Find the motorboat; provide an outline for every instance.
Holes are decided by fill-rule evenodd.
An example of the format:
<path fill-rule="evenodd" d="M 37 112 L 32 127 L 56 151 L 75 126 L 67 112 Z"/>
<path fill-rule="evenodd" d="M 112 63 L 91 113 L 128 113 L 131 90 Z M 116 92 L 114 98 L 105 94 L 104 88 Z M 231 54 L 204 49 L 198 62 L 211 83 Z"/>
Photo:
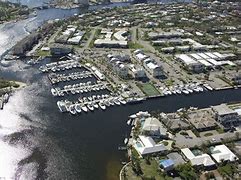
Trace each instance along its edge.
<path fill-rule="evenodd" d="M 93 103 L 88 103 L 87 106 L 89 110 L 93 111 L 94 109 L 93 105 L 91 104 Z"/>
<path fill-rule="evenodd" d="M 58 91 L 54 88 L 53 89 L 52 87 L 51 92 L 53 96 L 57 96 L 58 95 Z"/>
<path fill-rule="evenodd" d="M 75 107 L 76 111 L 79 113 L 81 113 L 81 108 L 80 104 L 76 104 Z"/>
<path fill-rule="evenodd" d="M 212 91 L 213 89 L 211 86 L 206 83 L 202 85 L 208 90 Z"/>
<path fill-rule="evenodd" d="M 102 101 L 101 102 L 100 100 L 99 105 L 102 110 L 105 110 L 106 108 L 106 107 Z"/>
<path fill-rule="evenodd" d="M 94 108 L 98 109 L 98 107 L 99 107 L 97 103 L 94 102 L 93 104 Z"/>
<path fill-rule="evenodd" d="M 88 108 L 84 105 L 82 105 L 81 108 L 84 112 L 88 112 Z"/>
<path fill-rule="evenodd" d="M 75 107 L 75 105 L 70 105 L 69 110 L 70 113 L 74 115 L 77 113 Z"/>
<path fill-rule="evenodd" d="M 57 104 L 58 107 L 61 112 L 66 112 L 66 110 L 65 103 L 62 101 L 58 101 Z"/>
<path fill-rule="evenodd" d="M 113 100 L 116 105 L 120 105 L 120 103 L 117 98 L 114 98 Z"/>
<path fill-rule="evenodd" d="M 119 100 L 121 104 L 125 105 L 127 102 L 123 99 L 125 98 L 118 98 L 118 100 Z"/>

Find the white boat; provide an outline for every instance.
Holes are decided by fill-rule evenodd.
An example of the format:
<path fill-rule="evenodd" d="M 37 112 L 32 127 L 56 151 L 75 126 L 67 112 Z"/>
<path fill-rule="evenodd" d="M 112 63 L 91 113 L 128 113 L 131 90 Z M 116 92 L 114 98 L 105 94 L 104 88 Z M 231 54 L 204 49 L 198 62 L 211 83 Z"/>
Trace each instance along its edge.
<path fill-rule="evenodd" d="M 120 105 L 120 103 L 116 97 L 114 100 L 113 100 L 116 105 Z"/>
<path fill-rule="evenodd" d="M 90 103 L 88 104 L 87 105 L 88 109 L 92 111 L 94 110 L 94 108 L 92 104 Z"/>
<path fill-rule="evenodd" d="M 125 98 L 120 98 L 117 100 L 119 100 L 121 104 L 125 105 L 127 102 L 123 99 Z"/>
<path fill-rule="evenodd" d="M 88 97 L 87 97 L 89 101 L 92 101 L 92 97 L 90 96 Z"/>
<path fill-rule="evenodd" d="M 62 101 L 58 101 L 57 104 L 58 107 L 61 112 L 66 112 L 66 110 L 65 103 Z"/>
<path fill-rule="evenodd" d="M 58 91 L 54 88 L 53 89 L 52 87 L 51 92 L 53 96 L 57 96 L 58 95 Z"/>
<path fill-rule="evenodd" d="M 128 142 L 128 138 L 125 138 L 124 141 L 125 144 L 129 143 Z"/>
<path fill-rule="evenodd" d="M 75 105 L 71 105 L 69 108 L 70 113 L 74 115 L 77 113 L 75 109 Z"/>
<path fill-rule="evenodd" d="M 107 106 L 109 107 L 111 105 L 108 100 L 105 100 L 103 103 Z"/>
<path fill-rule="evenodd" d="M 75 106 L 75 110 L 79 113 L 81 113 L 81 108 L 80 104 L 76 104 Z"/>
<path fill-rule="evenodd" d="M 102 110 L 105 110 L 106 108 L 106 107 L 102 101 L 101 102 L 100 100 L 99 105 Z"/>
<path fill-rule="evenodd" d="M 127 125 L 130 125 L 132 120 L 133 119 L 130 119 L 127 121 Z"/>
<path fill-rule="evenodd" d="M 110 99 L 109 101 L 110 105 L 115 105 L 115 102 L 114 104 L 113 99 Z"/>
<path fill-rule="evenodd" d="M 209 90 L 212 91 L 213 89 L 210 85 L 206 84 L 203 84 L 204 87 Z"/>
<path fill-rule="evenodd" d="M 183 89 L 182 92 L 187 95 L 188 93 L 189 95 L 189 91 L 185 89 Z"/>
<path fill-rule="evenodd" d="M 98 107 L 99 107 L 97 103 L 93 103 L 94 108 L 98 109 Z"/>
<path fill-rule="evenodd" d="M 81 108 L 84 112 L 88 112 L 88 108 L 84 105 L 82 105 Z"/>

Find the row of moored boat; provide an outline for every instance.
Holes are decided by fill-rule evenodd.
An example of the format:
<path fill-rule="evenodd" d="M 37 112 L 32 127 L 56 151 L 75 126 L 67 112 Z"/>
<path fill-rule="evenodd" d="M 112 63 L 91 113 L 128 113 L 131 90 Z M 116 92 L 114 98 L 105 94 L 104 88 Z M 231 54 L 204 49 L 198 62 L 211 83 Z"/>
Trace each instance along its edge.
<path fill-rule="evenodd" d="M 52 84 L 56 84 L 56 83 L 69 81 L 74 80 L 83 79 L 92 77 L 92 73 L 88 71 L 83 71 L 81 72 L 74 72 L 67 74 L 60 74 L 52 73 L 48 75 L 50 76 L 48 76 Z"/>
<path fill-rule="evenodd" d="M 56 88 L 52 88 L 51 91 L 52 95 L 55 96 L 64 96 L 66 94 L 70 94 L 70 93 L 74 95 L 75 94 L 85 93 L 94 91 L 98 91 L 102 90 L 107 89 L 107 84 L 100 81 L 96 81 L 98 82 L 94 84 L 93 85 L 91 81 L 89 81 L 85 83 L 80 83 L 72 85 L 67 85 L 62 89 L 58 87 Z"/>
<path fill-rule="evenodd" d="M 69 112 L 74 115 L 78 113 L 84 112 L 93 111 L 96 109 L 100 109 L 104 110 L 108 107 L 116 105 L 124 105 L 127 103 L 123 97 L 113 96 L 109 95 L 105 94 L 107 95 L 95 95 L 87 97 L 79 98 L 78 101 L 79 102 L 73 103 L 70 101 L 66 100 L 62 100 L 57 102 L 58 107 L 61 112 Z"/>
<path fill-rule="evenodd" d="M 166 87 L 167 88 L 162 88 L 163 95 L 167 96 L 167 95 L 184 94 L 186 95 L 191 94 L 195 92 L 197 93 L 199 92 L 203 92 L 204 90 L 208 90 L 212 91 L 213 89 L 210 85 L 206 84 L 190 83 L 191 84 L 182 85 L 172 86 L 168 88 Z"/>

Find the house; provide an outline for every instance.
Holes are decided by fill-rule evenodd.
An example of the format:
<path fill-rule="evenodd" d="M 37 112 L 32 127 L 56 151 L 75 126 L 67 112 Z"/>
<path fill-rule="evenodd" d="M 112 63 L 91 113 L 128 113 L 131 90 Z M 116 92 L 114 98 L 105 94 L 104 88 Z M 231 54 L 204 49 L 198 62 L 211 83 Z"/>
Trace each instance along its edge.
<path fill-rule="evenodd" d="M 192 154 L 194 153 L 188 148 L 183 148 L 185 149 L 181 149 L 182 154 L 190 161 L 193 166 L 204 166 L 204 167 L 209 169 L 210 168 L 214 167 L 215 165 L 215 163 L 208 154 L 204 154 L 200 153 L 199 155 Z"/>
<path fill-rule="evenodd" d="M 159 166 L 166 172 L 174 169 L 174 161 L 171 159 L 163 159 L 159 161 Z"/>
<path fill-rule="evenodd" d="M 211 107 L 213 111 L 215 114 L 216 120 L 222 124 L 225 125 L 232 123 L 238 122 L 240 121 L 240 117 L 237 112 L 228 107 L 227 104 L 219 104 L 221 105 L 213 106 Z"/>
<path fill-rule="evenodd" d="M 226 145 L 218 145 L 214 147 L 209 148 L 211 149 L 211 155 L 215 160 L 217 163 L 221 163 L 223 161 L 227 161 L 232 162 L 238 160 L 238 157 L 233 153 L 232 152 Z"/>
<path fill-rule="evenodd" d="M 173 153 L 170 153 L 166 156 L 174 162 L 174 166 L 177 166 L 181 164 L 185 164 L 185 162 L 183 158 L 180 154 L 176 152 L 171 152 Z"/>
<path fill-rule="evenodd" d="M 152 138 L 147 136 L 144 136 L 140 135 L 138 139 L 133 141 L 134 145 L 133 146 L 136 150 L 141 156 L 154 153 L 162 153 L 166 152 L 167 149 L 166 148 L 163 144 L 156 144 Z"/>
<path fill-rule="evenodd" d="M 167 131 L 166 129 L 158 119 L 153 117 L 149 117 L 147 118 L 146 118 L 142 127 L 142 131 L 145 135 L 146 134 L 150 136 L 157 137 L 167 137 Z"/>
<path fill-rule="evenodd" d="M 201 109 L 203 110 L 198 110 L 189 112 L 188 115 L 188 121 L 199 131 L 204 131 L 214 129 L 218 126 L 217 125 L 213 112 L 209 109 Z"/>
<path fill-rule="evenodd" d="M 167 114 L 163 113 L 161 113 L 160 116 L 161 116 L 161 120 L 165 125 L 167 127 L 171 130 L 174 131 L 186 129 L 190 128 L 190 126 L 188 122 L 180 117 L 178 114 L 174 113 Z"/>

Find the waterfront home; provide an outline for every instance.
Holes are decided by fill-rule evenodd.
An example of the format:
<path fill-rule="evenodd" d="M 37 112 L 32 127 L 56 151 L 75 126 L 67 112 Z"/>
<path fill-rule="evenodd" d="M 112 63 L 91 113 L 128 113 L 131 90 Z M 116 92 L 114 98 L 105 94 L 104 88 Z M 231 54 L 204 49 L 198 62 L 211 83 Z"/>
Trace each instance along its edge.
<path fill-rule="evenodd" d="M 211 152 L 211 156 L 214 158 L 217 163 L 221 163 L 223 161 L 227 161 L 232 162 L 238 160 L 238 157 L 225 145 L 216 145 L 218 146 L 210 147 Z"/>
<path fill-rule="evenodd" d="M 192 111 L 188 112 L 188 118 L 187 118 L 190 123 L 199 131 L 204 131 L 214 129 L 218 126 L 217 125 L 214 115 L 214 113 L 209 109 L 204 109 L 200 110 Z"/>
<path fill-rule="evenodd" d="M 167 130 L 163 125 L 158 119 L 153 117 L 148 117 L 150 118 L 146 118 L 142 127 L 142 133 L 146 135 L 153 136 L 151 137 L 165 138 L 169 135 L 167 135 Z"/>
<path fill-rule="evenodd" d="M 176 113 L 168 113 L 170 114 L 161 113 L 160 116 L 162 118 L 160 118 L 163 123 L 164 123 L 166 127 L 172 131 L 178 131 L 186 129 L 189 129 L 190 127 L 189 123 L 184 119 L 180 117 L 181 116 Z"/>
<path fill-rule="evenodd" d="M 215 165 L 215 163 L 208 154 L 202 154 L 199 150 L 198 154 L 196 150 L 195 153 L 195 154 L 188 148 L 183 148 L 185 149 L 181 149 L 182 154 L 191 162 L 192 166 L 202 166 L 208 169 L 213 168 Z"/>
<path fill-rule="evenodd" d="M 156 144 L 152 138 L 151 137 L 139 135 L 137 140 L 132 141 L 134 142 L 133 148 L 134 147 L 139 154 L 141 156 L 154 153 L 163 153 L 167 151 L 166 147 L 162 144 Z"/>
<path fill-rule="evenodd" d="M 232 109 L 226 104 L 221 104 L 219 105 L 213 106 L 211 107 L 213 111 L 215 114 L 216 120 L 219 122 L 224 125 L 240 122 L 240 117 L 237 112 Z"/>

